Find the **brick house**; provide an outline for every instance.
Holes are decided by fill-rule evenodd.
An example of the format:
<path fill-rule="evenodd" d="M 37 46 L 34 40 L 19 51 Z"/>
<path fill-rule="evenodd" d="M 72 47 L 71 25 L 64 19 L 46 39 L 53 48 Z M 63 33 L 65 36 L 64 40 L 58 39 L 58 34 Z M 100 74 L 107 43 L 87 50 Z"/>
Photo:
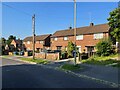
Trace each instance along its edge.
<path fill-rule="evenodd" d="M 9 47 L 10 51 L 21 51 L 23 48 L 22 44 L 22 40 L 18 40 L 20 39 L 16 40 L 12 40 Z"/>
<path fill-rule="evenodd" d="M 109 29 L 110 29 L 108 25 L 107 24 L 103 24 L 95 25 L 92 23 L 90 23 L 90 26 L 81 27 L 76 29 L 76 43 L 78 51 L 81 53 L 84 51 L 87 53 L 94 51 L 95 51 L 95 47 L 96 43 L 97 43 L 101 40 L 100 39 L 109 37 Z M 62 50 L 67 49 L 68 41 L 72 41 L 74 44 L 74 29 L 70 28 L 66 30 L 60 30 L 55 32 L 51 37 L 51 49 L 54 50 Z"/>
<path fill-rule="evenodd" d="M 40 52 L 44 50 L 45 49 L 49 49 L 50 47 L 50 38 L 51 34 L 46 34 L 48 35 L 41 35 L 35 36 L 35 49 L 36 51 L 40 51 Z M 31 35 L 30 37 L 26 37 L 23 41 L 24 47 L 25 45 L 25 50 L 33 50 L 33 39 Z"/>

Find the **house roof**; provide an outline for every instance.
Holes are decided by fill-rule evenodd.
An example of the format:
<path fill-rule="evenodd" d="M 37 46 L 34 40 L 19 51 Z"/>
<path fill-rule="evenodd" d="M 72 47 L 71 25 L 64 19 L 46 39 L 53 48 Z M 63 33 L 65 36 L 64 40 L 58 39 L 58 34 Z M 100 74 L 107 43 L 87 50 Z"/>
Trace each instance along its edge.
<path fill-rule="evenodd" d="M 22 42 L 22 40 L 13 40 L 17 43 L 15 44 L 21 44 Z"/>
<path fill-rule="evenodd" d="M 100 24 L 98 25 L 91 25 L 89 26 L 76 28 L 76 33 L 77 35 L 84 34 L 90 34 L 97 33 L 108 32 L 109 30 L 109 25 L 107 24 Z M 74 35 L 74 29 L 69 29 L 65 30 L 60 30 L 55 32 L 51 37 L 65 36 L 70 36 Z"/>
<path fill-rule="evenodd" d="M 39 35 L 35 36 L 35 40 L 37 41 L 41 41 L 46 39 L 47 37 L 51 35 L 52 34 L 48 34 L 44 35 Z M 30 37 L 26 37 L 23 41 L 25 42 L 28 41 L 32 41 L 33 40 L 32 36 L 28 36 Z"/>

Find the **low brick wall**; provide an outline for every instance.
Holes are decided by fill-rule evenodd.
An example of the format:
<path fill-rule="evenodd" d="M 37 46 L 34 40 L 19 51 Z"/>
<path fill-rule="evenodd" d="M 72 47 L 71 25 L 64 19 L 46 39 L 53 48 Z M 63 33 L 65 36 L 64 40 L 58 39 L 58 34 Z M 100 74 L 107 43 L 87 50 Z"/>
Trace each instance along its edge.
<path fill-rule="evenodd" d="M 47 54 L 43 53 L 35 53 L 35 57 L 38 58 L 46 59 L 51 60 L 59 60 L 60 58 L 60 54 L 58 53 L 45 53 Z"/>
<path fill-rule="evenodd" d="M 37 58 L 41 58 L 45 59 L 45 53 L 35 53 L 35 57 Z"/>

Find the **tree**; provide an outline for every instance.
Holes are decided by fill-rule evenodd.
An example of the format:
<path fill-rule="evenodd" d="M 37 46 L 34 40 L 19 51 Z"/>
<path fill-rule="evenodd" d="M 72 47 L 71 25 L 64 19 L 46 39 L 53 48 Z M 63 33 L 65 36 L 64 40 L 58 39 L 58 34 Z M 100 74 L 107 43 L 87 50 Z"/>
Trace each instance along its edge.
<path fill-rule="evenodd" d="M 68 57 L 72 57 L 73 55 L 72 54 L 74 49 L 74 45 L 71 40 L 70 42 L 69 40 L 67 48 Z"/>
<path fill-rule="evenodd" d="M 5 38 L 0 38 L 0 44 L 1 54 L 3 54 L 5 50 L 6 40 Z"/>
<path fill-rule="evenodd" d="M 107 56 L 111 54 L 112 52 L 113 54 L 112 43 L 110 40 L 111 39 L 103 39 L 96 44 L 97 54 L 100 56 Z"/>
<path fill-rule="evenodd" d="M 110 34 L 117 40 L 115 41 L 119 41 L 120 39 L 120 7 L 117 8 L 109 13 L 110 16 L 109 17 L 107 20 L 110 21 L 108 23 L 110 27 L 111 31 Z"/>
<path fill-rule="evenodd" d="M 16 40 L 16 36 L 10 35 L 8 38 L 7 43 L 9 46 L 12 40 Z"/>

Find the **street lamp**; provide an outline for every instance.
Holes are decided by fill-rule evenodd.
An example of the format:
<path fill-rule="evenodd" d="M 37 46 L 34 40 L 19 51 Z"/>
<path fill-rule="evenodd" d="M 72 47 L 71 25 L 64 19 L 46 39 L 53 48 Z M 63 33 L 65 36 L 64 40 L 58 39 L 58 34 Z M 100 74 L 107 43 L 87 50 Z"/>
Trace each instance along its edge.
<path fill-rule="evenodd" d="M 76 0 L 74 0 L 74 46 L 75 50 L 74 55 L 74 60 L 76 66 Z"/>

